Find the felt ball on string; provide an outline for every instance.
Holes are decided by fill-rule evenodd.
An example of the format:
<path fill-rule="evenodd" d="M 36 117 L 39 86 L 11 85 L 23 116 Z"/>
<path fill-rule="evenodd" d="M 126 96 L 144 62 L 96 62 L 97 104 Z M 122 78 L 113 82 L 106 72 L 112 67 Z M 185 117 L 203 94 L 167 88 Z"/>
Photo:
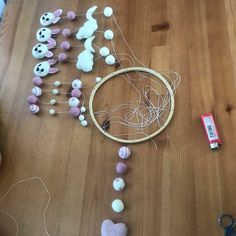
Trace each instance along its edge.
<path fill-rule="evenodd" d="M 112 55 L 110 55 L 106 57 L 105 60 L 106 64 L 111 65 L 113 65 L 114 64 L 116 60 L 114 56 Z"/>
<path fill-rule="evenodd" d="M 121 174 L 122 175 L 126 173 L 128 168 L 126 164 L 122 162 L 118 162 L 116 165 L 115 170 L 116 168 L 116 173 Z"/>
<path fill-rule="evenodd" d="M 80 90 L 75 88 L 75 90 L 74 88 L 71 92 L 72 97 L 74 97 L 79 98 L 82 94 Z"/>
<path fill-rule="evenodd" d="M 119 149 L 118 154 L 121 159 L 128 159 L 130 157 L 131 153 L 131 151 L 129 147 L 123 146 Z"/>
<path fill-rule="evenodd" d="M 71 21 L 75 20 L 76 19 L 76 15 L 74 11 L 68 11 L 67 14 L 67 18 Z"/>
<path fill-rule="evenodd" d="M 87 120 L 83 120 L 82 122 L 81 120 L 81 125 L 84 127 L 88 126 L 88 121 Z"/>
<path fill-rule="evenodd" d="M 82 113 L 86 112 L 86 109 L 83 105 L 81 108 L 81 112 L 84 112 Z"/>
<path fill-rule="evenodd" d="M 70 107 L 78 107 L 80 103 L 79 99 L 75 97 L 72 97 L 70 98 L 68 103 Z"/>
<path fill-rule="evenodd" d="M 70 110 L 70 114 L 74 117 L 78 117 L 80 114 L 80 109 L 77 107 L 72 107 Z"/>
<path fill-rule="evenodd" d="M 37 97 L 41 96 L 42 92 L 41 88 L 37 87 L 32 88 L 32 91 L 31 91 L 33 95 L 37 96 Z"/>
<path fill-rule="evenodd" d="M 104 10 L 104 16 L 109 17 L 111 17 L 113 13 L 113 9 L 110 7 L 105 7 Z"/>
<path fill-rule="evenodd" d="M 113 39 L 114 35 L 113 31 L 111 30 L 106 30 L 104 33 L 104 35 L 105 39 L 109 40 Z"/>
<path fill-rule="evenodd" d="M 86 120 L 85 119 L 84 115 L 80 115 L 79 118 L 80 121 Z"/>
<path fill-rule="evenodd" d="M 56 99 L 51 99 L 50 102 L 51 105 L 55 105 L 57 103 Z"/>
<path fill-rule="evenodd" d="M 34 104 L 32 105 L 31 105 L 29 109 L 31 113 L 35 114 L 39 112 L 40 110 L 39 106 Z"/>
<path fill-rule="evenodd" d="M 66 29 L 63 29 L 62 33 L 64 37 L 68 38 L 69 37 L 73 34 L 72 33 L 70 29 L 68 28 L 64 28 Z"/>
<path fill-rule="evenodd" d="M 104 57 L 108 56 L 110 53 L 110 52 L 109 48 L 105 47 L 102 47 L 99 51 L 100 55 Z"/>
<path fill-rule="evenodd" d="M 125 182 L 123 178 L 117 178 L 115 179 L 114 179 L 113 183 L 113 187 L 116 191 L 120 192 L 120 191 L 124 190 L 125 186 Z"/>
<path fill-rule="evenodd" d="M 59 53 L 58 57 L 58 61 L 62 63 L 64 63 L 68 61 L 68 56 L 64 53 Z"/>
<path fill-rule="evenodd" d="M 39 77 L 37 76 L 35 77 L 34 77 L 32 81 L 34 85 L 39 86 L 41 86 L 43 84 L 43 80 Z"/>
<path fill-rule="evenodd" d="M 27 99 L 29 104 L 36 104 L 38 102 L 38 98 L 34 95 L 30 95 L 30 97 L 29 95 Z"/>
<path fill-rule="evenodd" d="M 57 95 L 59 94 L 59 90 L 57 89 L 53 89 L 52 92 L 52 94 Z"/>
<path fill-rule="evenodd" d="M 63 41 L 60 45 L 61 49 L 65 50 L 63 51 L 68 51 L 71 47 L 70 43 L 67 41 Z"/>
<path fill-rule="evenodd" d="M 81 80 L 77 79 L 73 80 L 72 84 L 72 88 L 77 89 L 81 89 L 82 88 L 82 84 Z"/>
<path fill-rule="evenodd" d="M 98 83 L 103 79 L 101 77 L 96 77 L 96 83 Z"/>
<path fill-rule="evenodd" d="M 55 109 L 50 109 L 49 112 L 50 115 L 53 116 L 57 113 L 56 112 Z"/>
<path fill-rule="evenodd" d="M 112 203 L 112 207 L 113 211 L 117 212 L 118 213 L 122 212 L 124 209 L 124 205 L 123 201 L 119 199 L 115 199 Z"/>
<path fill-rule="evenodd" d="M 56 81 L 55 80 L 54 85 L 57 87 L 61 86 L 61 82 L 60 81 Z"/>

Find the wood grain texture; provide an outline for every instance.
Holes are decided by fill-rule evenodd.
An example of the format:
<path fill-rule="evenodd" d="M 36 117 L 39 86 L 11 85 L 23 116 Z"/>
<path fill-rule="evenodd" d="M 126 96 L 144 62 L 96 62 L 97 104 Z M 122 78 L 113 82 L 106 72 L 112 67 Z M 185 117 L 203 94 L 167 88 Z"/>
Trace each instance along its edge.
<path fill-rule="evenodd" d="M 235 185 L 236 173 L 236 61 L 235 57 L 236 49 L 236 2 L 232 0 L 132 0 L 128 1 L 102 0 L 87 1 L 83 0 L 9 0 L 8 6 L 0 32 L 0 146 L 3 156 L 3 162 L 0 172 L 0 197 L 16 181 L 34 176 L 41 176 L 50 191 L 52 199 L 46 215 L 48 229 L 51 236 L 99 236 L 102 221 L 107 218 L 127 223 L 129 230 L 129 236 L 196 236 L 223 235 L 223 231 L 217 224 L 217 217 L 223 213 L 230 213 L 236 217 Z M 53 10 L 60 7 L 66 11 L 72 9 L 78 12 L 85 12 L 88 7 L 97 4 L 100 10 L 109 5 L 113 7 L 118 21 L 128 42 L 139 59 L 153 69 L 165 68 L 175 70 L 181 74 L 182 80 L 177 92 L 174 117 L 167 129 L 155 138 L 158 146 L 157 152 L 151 142 L 131 146 L 133 156 L 127 163 L 130 169 L 126 176 L 127 188 L 123 193 L 116 194 L 112 188 L 112 182 L 115 177 L 114 166 L 118 160 L 117 151 L 120 145 L 102 136 L 92 124 L 86 129 L 82 128 L 78 121 L 66 115 L 51 117 L 47 115 L 47 111 L 42 111 L 40 115 L 35 116 L 29 113 L 26 99 L 32 87 L 32 69 L 37 61 L 31 57 L 31 48 L 36 43 L 35 33 L 39 27 L 38 17 L 46 10 Z M 46 235 L 43 224 L 43 212 L 48 196 L 38 181 L 31 181 L 16 187 L 4 201 L 0 202 L 0 208 L 7 210 L 15 217 L 19 225 L 19 235 L 26 236 Z M 210 151 L 199 119 L 200 114 L 210 111 L 214 112 L 223 144 L 219 151 L 214 152 Z M 54 80 L 69 81 L 79 75 L 72 63 L 60 67 L 60 72 Z M 0 235 L 8 236 L 15 235 L 14 225 L 10 218 L 0 212 Z M 100 61 L 91 75 L 81 75 L 84 81 L 93 81 L 97 74 L 105 75 L 113 71 L 114 67 L 106 67 Z M 124 200 L 127 209 L 121 214 L 114 214 L 109 206 L 114 198 L 120 198 Z M 112 27 L 112 23 L 100 18 L 102 28 Z M 114 45 L 122 51 L 123 46 L 121 39 L 117 38 Z M 57 27 L 69 26 L 75 29 L 75 23 L 62 22 Z M 108 87 L 103 99 L 109 99 L 113 92 Z M 57 41 L 61 42 L 63 38 L 59 36 Z M 78 54 L 75 49 L 71 56 Z M 76 24 L 80 24 L 82 20 L 78 20 Z"/>

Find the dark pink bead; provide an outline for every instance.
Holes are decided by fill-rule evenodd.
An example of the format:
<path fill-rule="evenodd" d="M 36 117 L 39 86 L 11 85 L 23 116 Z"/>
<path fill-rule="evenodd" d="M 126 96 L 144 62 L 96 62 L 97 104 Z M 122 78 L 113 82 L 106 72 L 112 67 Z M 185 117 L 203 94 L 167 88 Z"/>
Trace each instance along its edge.
<path fill-rule="evenodd" d="M 80 109 L 78 107 L 74 107 L 70 109 L 70 114 L 74 117 L 78 117 L 80 114 Z"/>
<path fill-rule="evenodd" d="M 68 28 L 64 28 L 66 29 L 63 29 L 62 33 L 64 37 L 68 37 L 67 38 L 71 36 L 72 33 L 70 29 Z"/>
<path fill-rule="evenodd" d="M 36 104 L 38 102 L 38 98 L 34 95 L 30 95 L 30 97 L 29 95 L 27 99 L 29 104 Z"/>
<path fill-rule="evenodd" d="M 63 50 L 68 51 L 69 50 L 71 46 L 69 42 L 67 41 L 63 41 L 60 46 Z"/>
<path fill-rule="evenodd" d="M 80 90 L 78 89 L 73 89 L 71 92 L 72 97 L 74 97 L 79 98 L 81 95 L 82 94 Z"/>
<path fill-rule="evenodd" d="M 60 53 L 58 56 L 58 61 L 63 63 L 68 61 L 68 58 L 66 54 L 64 53 Z"/>
<path fill-rule="evenodd" d="M 68 11 L 67 14 L 67 18 L 72 21 L 76 19 L 76 15 L 74 11 Z"/>
<path fill-rule="evenodd" d="M 41 86 L 43 83 L 43 81 L 40 77 L 36 76 L 38 77 L 34 77 L 32 81 L 34 85 L 39 86 Z"/>
<path fill-rule="evenodd" d="M 125 174 L 126 173 L 128 168 L 126 164 L 122 162 L 118 162 L 116 166 L 116 172 L 119 174 Z"/>

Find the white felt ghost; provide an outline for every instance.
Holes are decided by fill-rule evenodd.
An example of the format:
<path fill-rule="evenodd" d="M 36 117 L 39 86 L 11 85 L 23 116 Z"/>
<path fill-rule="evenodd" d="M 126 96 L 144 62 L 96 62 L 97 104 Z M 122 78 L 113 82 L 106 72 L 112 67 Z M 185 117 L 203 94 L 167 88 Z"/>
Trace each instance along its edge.
<path fill-rule="evenodd" d="M 47 44 L 45 44 L 39 43 L 35 45 L 32 49 L 32 53 L 33 57 L 37 59 L 41 59 L 45 57 L 49 58 L 52 57 L 53 57 L 53 53 L 50 51 L 48 50 L 55 47 L 57 45 L 49 44 L 51 43 Z"/>
<path fill-rule="evenodd" d="M 94 62 L 93 61 L 94 56 L 91 51 L 87 50 L 82 51 L 78 56 L 78 59 L 76 65 L 77 69 L 80 70 L 85 71 L 83 72 L 88 72 L 92 71 Z"/>
<path fill-rule="evenodd" d="M 53 74 L 59 71 L 59 69 L 57 68 L 51 68 L 51 64 L 52 65 L 56 64 L 57 60 L 47 60 L 49 61 L 44 61 L 37 64 L 35 66 L 33 71 L 34 71 L 35 76 L 42 77 L 44 77 L 48 75 L 49 74 Z"/>
<path fill-rule="evenodd" d="M 60 29 L 52 29 L 52 30 L 48 28 L 41 28 L 37 31 L 36 36 L 37 40 L 42 43 L 43 42 L 48 42 L 53 44 L 56 45 L 56 41 L 51 37 L 55 37 L 60 31 Z"/>
<path fill-rule="evenodd" d="M 95 6 L 88 9 L 86 15 L 87 20 L 81 28 L 79 28 L 79 30 L 77 34 L 76 33 L 76 38 L 79 40 L 86 39 L 92 36 L 97 29 L 98 29 L 98 25 L 96 19 L 93 18 L 93 14 L 97 8 L 97 6 Z"/>
<path fill-rule="evenodd" d="M 43 26 L 48 26 L 52 24 L 56 24 L 60 19 L 61 14 L 62 16 L 63 10 L 61 9 L 59 9 L 53 12 L 53 13 L 51 12 L 47 12 L 43 14 L 40 18 L 40 24 Z"/>

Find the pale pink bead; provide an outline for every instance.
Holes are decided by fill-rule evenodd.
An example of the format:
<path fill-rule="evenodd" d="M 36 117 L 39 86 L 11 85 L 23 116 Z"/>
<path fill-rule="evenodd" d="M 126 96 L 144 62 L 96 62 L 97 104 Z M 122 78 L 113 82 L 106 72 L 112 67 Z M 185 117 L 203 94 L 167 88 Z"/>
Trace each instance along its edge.
<path fill-rule="evenodd" d="M 29 106 L 31 107 L 29 109 L 31 113 L 35 114 L 39 112 L 40 110 L 40 109 L 37 105 L 33 104 Z"/>
<path fill-rule="evenodd" d="M 78 89 L 73 89 L 71 92 L 72 97 L 74 97 L 79 98 L 81 95 L 82 94 L 80 90 Z"/>
<path fill-rule="evenodd" d="M 29 95 L 27 99 L 29 104 L 36 104 L 38 102 L 38 98 L 34 95 L 30 95 L 30 97 Z"/>
<path fill-rule="evenodd" d="M 63 29 L 62 33 L 64 37 L 70 37 L 72 33 L 70 29 L 68 28 L 64 28 L 66 29 Z"/>
<path fill-rule="evenodd" d="M 39 86 L 41 86 L 43 84 L 43 80 L 39 77 L 34 77 L 32 81 L 34 85 Z"/>
<path fill-rule="evenodd" d="M 67 14 L 67 18 L 72 21 L 76 19 L 76 15 L 74 11 L 68 11 Z"/>
<path fill-rule="evenodd" d="M 58 61 L 63 63 L 68 61 L 68 58 L 66 54 L 64 53 L 59 53 L 58 57 Z"/>
<path fill-rule="evenodd" d="M 74 117 L 78 117 L 80 114 L 80 109 L 77 107 L 72 107 L 70 110 L 70 114 Z"/>
<path fill-rule="evenodd" d="M 64 51 L 68 51 L 69 50 L 71 46 L 69 42 L 67 41 L 63 41 L 60 46 Z"/>

